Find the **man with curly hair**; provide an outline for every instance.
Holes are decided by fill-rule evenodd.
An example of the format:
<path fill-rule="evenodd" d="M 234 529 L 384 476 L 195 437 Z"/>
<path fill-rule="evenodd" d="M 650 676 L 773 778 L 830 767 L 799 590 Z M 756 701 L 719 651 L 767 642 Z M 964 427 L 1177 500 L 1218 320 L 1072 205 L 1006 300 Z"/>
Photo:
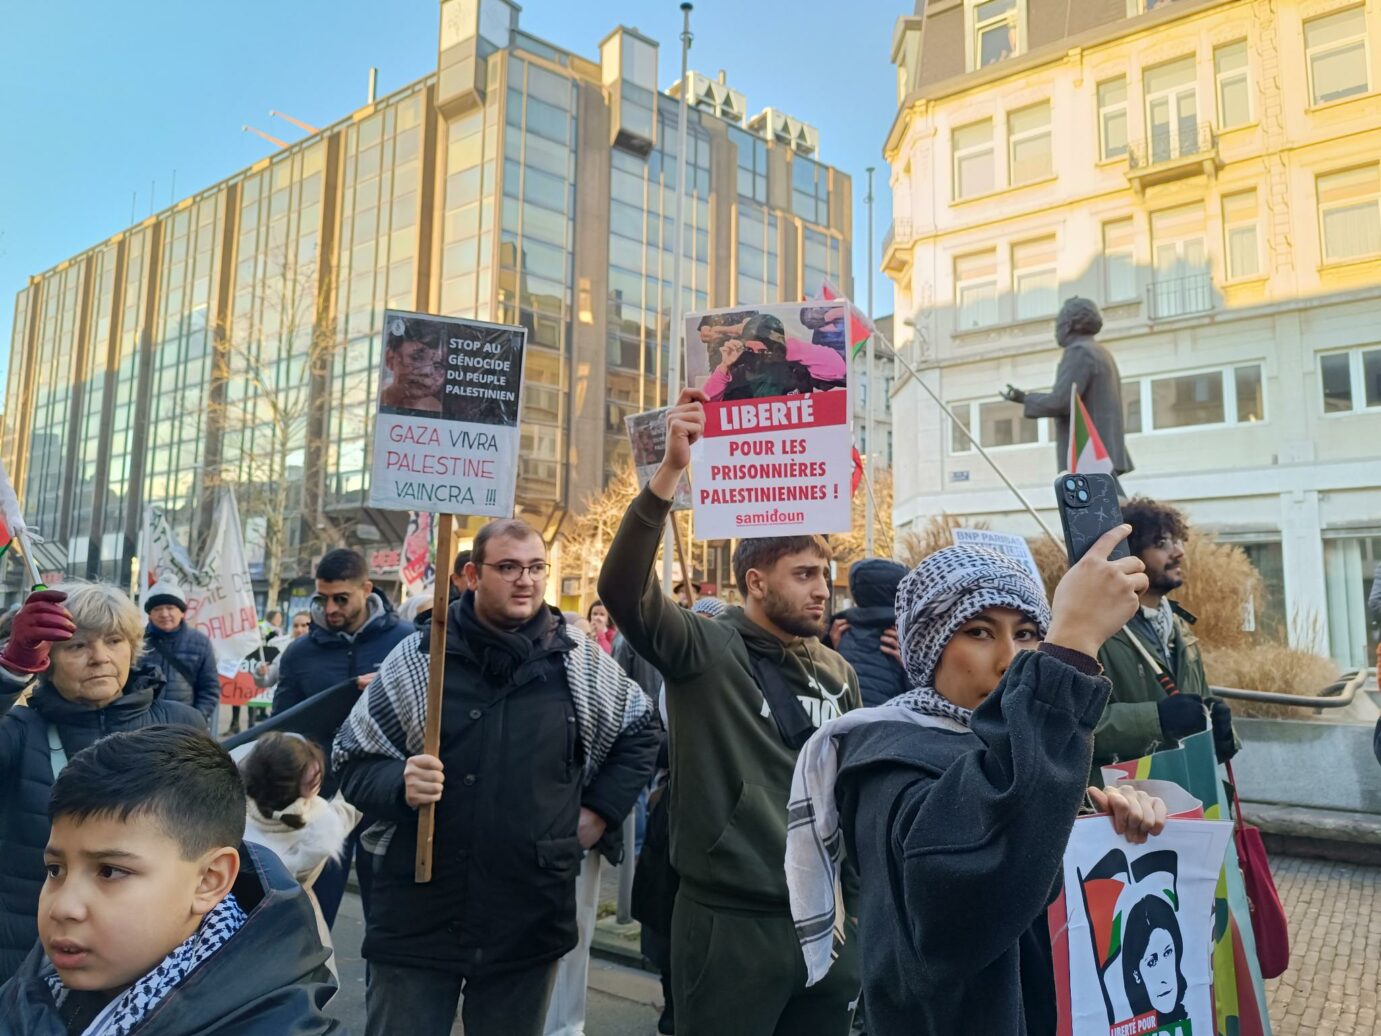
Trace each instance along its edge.
<path fill-rule="evenodd" d="M 1196 617 L 1167 596 L 1185 583 L 1183 543 L 1189 531 L 1184 516 L 1172 506 L 1137 496 L 1122 506 L 1124 520 L 1131 525 L 1130 551 L 1144 562 L 1149 587 L 1140 596 L 1141 607 L 1125 627 L 1106 642 L 1098 657 L 1113 685 L 1110 700 L 1095 732 L 1094 768 L 1120 760 L 1135 759 L 1161 749 L 1176 747 L 1180 740 L 1212 726 L 1216 754 L 1221 762 L 1231 758 L 1238 748 L 1227 703 L 1213 695 L 1207 681 L 1198 643 L 1191 630 Z"/>

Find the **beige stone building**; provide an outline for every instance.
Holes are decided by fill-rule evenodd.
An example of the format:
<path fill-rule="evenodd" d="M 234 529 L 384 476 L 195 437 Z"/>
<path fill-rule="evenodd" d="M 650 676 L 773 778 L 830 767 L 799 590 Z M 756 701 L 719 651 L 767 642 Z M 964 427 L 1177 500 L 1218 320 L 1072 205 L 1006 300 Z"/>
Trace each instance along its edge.
<path fill-rule="evenodd" d="M 899 347 L 1058 530 L 1051 484 L 1057 470 L 1052 428 L 997 397 L 1003 384 L 1048 388 L 1059 358 L 1051 320 L 1063 299 L 1076 294 L 1097 300 L 1106 315 L 1102 340 L 1120 363 L 1132 472 L 1127 490 L 1180 503 L 1194 522 L 1248 548 L 1273 594 L 1262 622 L 1279 623 L 1348 664 L 1369 657 L 1364 602 L 1381 545 L 1381 4 L 1374 0 L 932 0 L 898 22 L 893 45 L 900 107 L 884 148 L 891 170 L 894 223 L 884 243 L 884 268 L 895 284 Z M 1037 527 L 918 385 L 899 375 L 892 399 L 898 455 L 920 458 L 896 469 L 896 523 L 903 529 L 941 511 L 987 521 L 994 527 L 1031 534 Z"/>

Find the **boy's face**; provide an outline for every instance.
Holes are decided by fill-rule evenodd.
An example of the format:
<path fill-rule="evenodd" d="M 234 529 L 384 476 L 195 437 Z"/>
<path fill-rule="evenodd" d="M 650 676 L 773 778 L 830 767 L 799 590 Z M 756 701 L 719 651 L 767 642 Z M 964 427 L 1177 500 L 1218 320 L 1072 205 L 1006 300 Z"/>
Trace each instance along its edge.
<path fill-rule="evenodd" d="M 153 816 L 134 814 L 124 821 L 114 817 L 90 817 L 80 822 L 64 816 L 54 821 L 45 854 L 47 878 L 40 895 L 38 922 L 40 941 L 66 987 L 75 990 L 118 993 L 146 974 L 196 931 L 204 916 L 225 897 L 238 875 L 238 851 L 228 847 L 214 849 L 192 861 L 184 859 L 179 843 L 167 835 Z"/>

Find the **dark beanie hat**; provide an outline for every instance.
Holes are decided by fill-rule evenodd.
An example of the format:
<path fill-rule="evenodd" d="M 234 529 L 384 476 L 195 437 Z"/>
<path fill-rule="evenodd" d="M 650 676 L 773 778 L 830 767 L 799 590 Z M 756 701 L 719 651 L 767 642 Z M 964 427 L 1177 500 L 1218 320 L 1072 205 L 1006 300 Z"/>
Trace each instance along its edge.
<path fill-rule="evenodd" d="M 907 573 L 907 569 L 900 564 L 886 559 L 872 558 L 854 563 L 849 573 L 850 596 L 858 607 L 893 607 L 899 582 Z"/>

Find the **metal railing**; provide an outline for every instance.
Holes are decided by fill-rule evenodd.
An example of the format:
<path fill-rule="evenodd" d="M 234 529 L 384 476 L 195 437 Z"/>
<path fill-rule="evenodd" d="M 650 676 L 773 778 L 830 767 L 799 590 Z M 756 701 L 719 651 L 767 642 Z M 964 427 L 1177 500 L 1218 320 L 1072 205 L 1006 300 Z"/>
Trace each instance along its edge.
<path fill-rule="evenodd" d="M 1211 273 L 1205 272 L 1181 277 L 1154 281 L 1147 288 L 1148 314 L 1151 320 L 1163 319 L 1205 312 L 1214 308 L 1214 294 Z"/>
<path fill-rule="evenodd" d="M 1213 693 L 1223 698 L 1302 708 L 1320 709 L 1346 708 L 1352 704 L 1358 692 L 1363 686 L 1372 670 L 1363 668 L 1358 670 L 1346 673 L 1314 695 L 1298 695 L 1275 692 L 1266 692 L 1236 688 L 1210 687 Z"/>
<path fill-rule="evenodd" d="M 1166 163 L 1202 158 L 1213 154 L 1217 148 L 1216 136 L 1211 124 L 1186 120 L 1173 127 L 1167 127 L 1154 133 L 1146 139 L 1131 143 L 1128 150 L 1130 170 L 1140 170 Z"/>

